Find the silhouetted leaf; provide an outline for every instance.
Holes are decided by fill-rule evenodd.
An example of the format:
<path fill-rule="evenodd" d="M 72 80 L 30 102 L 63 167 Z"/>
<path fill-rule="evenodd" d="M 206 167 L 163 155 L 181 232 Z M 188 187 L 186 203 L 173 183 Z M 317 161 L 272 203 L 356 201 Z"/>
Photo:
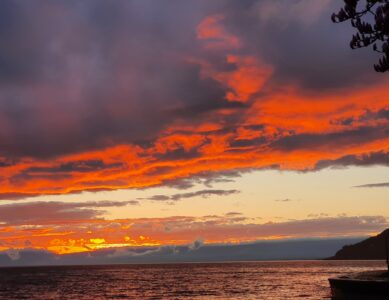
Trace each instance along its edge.
<path fill-rule="evenodd" d="M 378 64 L 374 65 L 375 72 L 384 72 L 389 71 L 389 0 L 344 0 L 345 6 L 340 9 L 338 13 L 333 13 L 331 19 L 334 23 L 338 23 L 350 20 L 352 27 L 356 28 L 357 32 L 352 37 L 350 44 L 350 48 L 355 49 L 365 47 L 372 45 L 374 51 L 382 52 L 384 56 L 380 58 Z M 366 18 L 366 15 L 374 15 L 374 23 L 370 22 L 371 18 Z M 379 48 L 377 41 L 380 45 L 381 51 L 378 50 Z M 363 20 L 364 17 L 368 20 Z"/>

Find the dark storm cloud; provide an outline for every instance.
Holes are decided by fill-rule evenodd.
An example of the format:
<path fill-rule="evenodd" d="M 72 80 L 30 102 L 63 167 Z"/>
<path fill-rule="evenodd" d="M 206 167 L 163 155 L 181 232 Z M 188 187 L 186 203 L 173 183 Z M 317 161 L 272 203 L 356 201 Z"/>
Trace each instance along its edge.
<path fill-rule="evenodd" d="M 4 0 L 0 4 L 1 17 L 0 36 L 3 42 L 0 52 L 0 84 L 3 88 L 0 97 L 1 118 L 11 130 L 0 130 L 0 139 L 5 141 L 0 152 L 7 156 L 28 156 L 44 157 L 141 140 L 145 137 L 152 140 L 170 121 L 186 116 L 181 112 L 186 111 L 193 117 L 208 111 L 234 105 L 224 99 L 225 91 L 215 80 L 200 77 L 200 66 L 186 61 L 192 55 L 201 53 L 196 39 L 196 27 L 215 5 L 193 2 L 172 1 L 163 4 L 149 1 L 51 1 L 40 0 L 33 2 Z"/>
<path fill-rule="evenodd" d="M 361 166 L 367 166 L 380 165 L 389 166 L 389 152 L 380 151 L 366 154 L 356 155 L 348 155 L 335 160 L 324 160 L 320 161 L 316 164 L 315 169 L 321 169 L 330 167 L 334 167 Z"/>
<path fill-rule="evenodd" d="M 374 128 L 374 117 L 353 115 L 354 111 L 367 111 L 370 106 L 355 101 L 355 107 L 337 108 L 329 113 L 325 95 L 332 99 L 344 94 L 359 100 L 352 88 L 357 85 L 383 81 L 377 74 L 368 71 L 375 59 L 371 52 L 349 50 L 347 44 L 352 32 L 346 24 L 335 25 L 330 22 L 330 14 L 340 8 L 336 0 L 311 1 L 251 0 L 246 1 L 220 0 L 204 0 L 192 1 L 168 0 L 163 2 L 127 0 L 107 1 L 67 0 L 39 0 L 33 1 L 5 0 L 0 2 L 0 158 L 0 170 L 7 170 L 0 177 L 2 188 L 0 199 L 14 199 L 45 194 L 79 193 L 83 190 L 99 191 L 120 188 L 147 187 L 160 184 L 186 189 L 199 182 L 209 186 L 214 182 L 230 181 L 234 178 L 205 174 L 209 164 L 216 171 L 236 169 L 266 168 L 261 156 L 262 149 L 287 151 L 359 145 L 386 138 L 389 132 L 383 125 L 389 117 L 386 106 L 372 104 L 370 108 L 380 121 Z M 293 88 L 289 99 L 301 98 L 302 106 L 319 98 L 326 107 L 318 118 L 327 113 L 332 121 L 327 132 L 321 133 L 317 127 L 314 133 L 300 124 L 306 124 L 306 114 L 285 129 L 277 102 L 287 88 Z M 287 165 L 282 157 L 269 163 L 269 169 Z M 166 147 L 159 144 L 166 137 L 172 139 Z M 280 138 L 279 133 L 290 132 L 290 136 Z M 70 155 L 83 157 L 68 162 Z M 200 136 L 201 142 L 191 139 L 191 135 Z M 338 124 L 348 129 L 339 133 Z M 140 173 L 133 176 L 135 168 L 140 168 Z M 189 161 L 193 162 L 193 170 L 187 167 Z M 349 113 L 339 114 L 343 108 Z M 289 93 L 284 99 L 287 106 Z M 115 161 L 127 161 L 123 165 Z M 174 140 L 180 134 L 182 139 Z"/>
<path fill-rule="evenodd" d="M 48 63 L 52 58 L 46 50 L 45 44 L 50 43 L 51 39 L 47 39 L 40 35 L 38 30 L 41 25 L 35 15 L 40 12 L 33 6 L 28 7 L 20 1 L 15 1 L 5 0 L 1 2 L 0 17 L 0 37 L 2 44 L 0 51 L 0 85 L 3 87 L 8 85 L 29 84 L 33 83 L 45 73 L 44 70 Z M 25 43 L 30 44 L 31 47 L 24 46 Z M 22 34 L 24 30 L 30 34 Z"/>
<path fill-rule="evenodd" d="M 367 78 L 376 78 L 374 74 L 365 71 L 371 65 L 365 52 L 350 52 L 346 45 L 351 32 L 344 26 L 331 24 L 329 16 L 340 5 L 334 1 L 325 1 L 326 5 L 312 4 L 305 0 L 297 0 L 287 10 L 283 1 L 193 1 L 187 2 L 172 0 L 166 2 L 144 1 L 58 1 L 39 0 L 34 2 L 5 0 L 0 2 L 0 38 L 3 42 L 0 48 L 0 117 L 10 130 L 0 130 L 0 139 L 4 142 L 0 152 L 9 157 L 27 156 L 45 157 L 108 146 L 120 143 L 135 143 L 144 139 L 153 140 L 162 129 L 173 121 L 182 118 L 190 118 L 222 108 L 245 108 L 242 103 L 225 101 L 226 88 L 213 79 L 200 76 L 200 65 L 188 62 L 189 58 L 198 56 L 210 60 L 218 70 L 231 70 L 235 64 L 225 62 L 224 56 L 204 53 L 196 37 L 196 27 L 206 17 L 213 14 L 226 15 L 222 24 L 244 41 L 245 49 L 242 53 L 262 58 L 275 68 L 275 81 L 299 81 L 302 85 L 317 89 L 345 86 Z M 238 146 L 256 145 L 261 140 L 240 140 L 233 142 Z M 285 16 L 280 19 L 278 11 L 283 11 Z"/>
<path fill-rule="evenodd" d="M 6 204 L 0 205 L 0 223 L 11 225 L 15 225 L 26 224 L 33 225 L 68 222 L 74 220 L 88 220 L 101 217 L 106 212 L 100 208 L 115 207 L 123 207 L 129 205 L 137 205 L 140 203 L 134 199 L 129 201 L 110 201 L 88 202 L 34 202 L 10 204 Z"/>

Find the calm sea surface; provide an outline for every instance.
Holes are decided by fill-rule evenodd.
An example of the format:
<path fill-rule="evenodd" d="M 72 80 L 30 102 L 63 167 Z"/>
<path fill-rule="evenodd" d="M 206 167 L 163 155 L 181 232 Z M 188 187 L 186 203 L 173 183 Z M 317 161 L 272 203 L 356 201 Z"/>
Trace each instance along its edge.
<path fill-rule="evenodd" d="M 259 262 L 191 264 L 145 265 L 78 266 L 54 267 L 0 268 L 0 299 L 273 299 L 330 299 L 330 294 L 327 278 L 350 272 L 356 272 L 375 269 L 384 269 L 384 262 L 363 262 L 298 261 L 286 262 Z"/>

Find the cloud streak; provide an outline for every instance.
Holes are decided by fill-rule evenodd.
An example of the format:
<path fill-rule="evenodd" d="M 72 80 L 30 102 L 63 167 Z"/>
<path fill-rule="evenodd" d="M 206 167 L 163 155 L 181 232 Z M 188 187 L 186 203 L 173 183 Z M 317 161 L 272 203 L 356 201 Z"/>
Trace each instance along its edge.
<path fill-rule="evenodd" d="M 146 200 L 159 201 L 179 201 L 184 199 L 188 199 L 196 197 L 201 197 L 206 198 L 212 196 L 226 196 L 240 193 L 240 191 L 234 189 L 232 190 L 219 190 L 221 189 L 215 190 L 207 189 L 205 190 L 199 190 L 199 191 L 183 193 L 179 193 L 171 195 L 155 195 L 151 197 L 147 198 L 139 198 L 139 200 L 146 199 Z"/>
<path fill-rule="evenodd" d="M 381 183 L 374 183 L 366 184 L 355 186 L 353 187 L 356 188 L 385 188 L 389 187 L 389 182 L 383 182 Z"/>
<path fill-rule="evenodd" d="M 103 216 L 106 212 L 101 208 L 116 207 L 122 207 L 130 205 L 137 205 L 140 203 L 134 199 L 129 201 L 110 201 L 88 202 L 32 202 L 0 205 L 0 223 L 7 226 L 10 225 L 28 225 L 51 224 L 62 224 L 74 221 L 97 218 Z"/>

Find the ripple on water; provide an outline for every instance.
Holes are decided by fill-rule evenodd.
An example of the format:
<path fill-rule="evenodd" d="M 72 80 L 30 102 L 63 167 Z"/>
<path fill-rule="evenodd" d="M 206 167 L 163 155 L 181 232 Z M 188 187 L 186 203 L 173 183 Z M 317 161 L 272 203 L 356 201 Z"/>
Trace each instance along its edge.
<path fill-rule="evenodd" d="M 21 268 L 0 268 L 0 299 L 79 299 L 83 300 L 96 299 L 227 299 L 271 299 L 275 300 L 288 299 L 329 299 L 330 295 L 327 278 L 350 272 L 357 272 L 385 267 L 382 262 L 296 261 L 294 262 L 261 262 L 227 263 L 147 265 L 77 266 Z"/>

